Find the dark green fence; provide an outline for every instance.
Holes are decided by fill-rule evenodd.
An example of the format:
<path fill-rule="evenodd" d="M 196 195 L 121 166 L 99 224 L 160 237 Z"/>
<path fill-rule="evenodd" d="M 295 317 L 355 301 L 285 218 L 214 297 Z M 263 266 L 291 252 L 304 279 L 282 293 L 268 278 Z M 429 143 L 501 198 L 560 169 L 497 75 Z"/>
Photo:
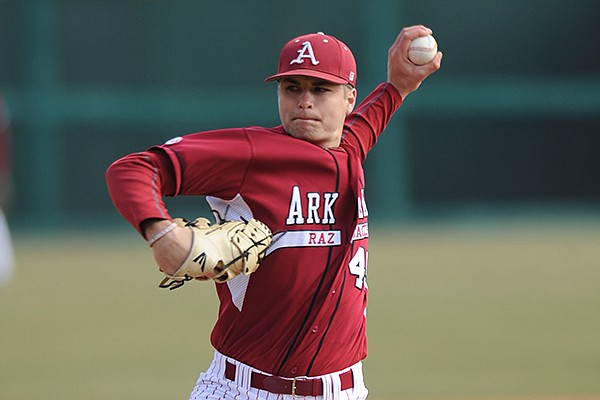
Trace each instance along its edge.
<path fill-rule="evenodd" d="M 444 56 L 443 69 L 424 83 L 419 92 L 411 94 L 367 162 L 369 206 L 375 218 L 408 218 L 461 211 L 547 206 L 595 208 L 600 200 L 600 61 L 600 4 L 596 1 L 401 1 L 293 1 L 41 0 L 0 0 L 0 87 L 12 112 L 16 197 L 9 215 L 25 222 L 41 216 L 48 225 L 69 221 L 111 221 L 117 219 L 104 185 L 104 170 L 113 159 L 181 134 L 219 127 L 278 123 L 274 87 L 262 81 L 275 70 L 280 46 L 291 37 L 307 32 L 324 31 L 339 37 L 352 47 L 358 60 L 360 98 L 385 77 L 387 49 L 403 26 L 422 23 L 433 28 Z M 204 207 L 201 198 L 173 202 L 172 207 L 184 210 Z"/>

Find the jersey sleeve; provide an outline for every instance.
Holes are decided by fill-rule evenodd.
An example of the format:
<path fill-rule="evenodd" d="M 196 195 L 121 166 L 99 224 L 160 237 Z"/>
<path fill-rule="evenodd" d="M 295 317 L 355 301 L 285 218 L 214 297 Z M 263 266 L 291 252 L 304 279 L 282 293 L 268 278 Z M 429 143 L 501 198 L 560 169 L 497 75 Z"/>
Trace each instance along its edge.
<path fill-rule="evenodd" d="M 149 150 L 144 152 L 130 154 L 117 160 L 110 165 L 106 173 L 106 179 L 109 193 L 115 207 L 124 218 L 137 230 L 141 233 L 140 225 L 142 221 L 151 218 L 171 219 L 161 196 L 173 193 L 174 183 L 171 164 L 168 157 L 162 152 L 154 150 Z"/>
<path fill-rule="evenodd" d="M 342 136 L 342 140 L 350 144 L 357 150 L 362 161 L 366 159 L 367 154 L 373 147 L 395 112 L 402 105 L 402 97 L 392 84 L 388 83 L 381 83 L 370 93 L 346 119 Z"/>
<path fill-rule="evenodd" d="M 210 131 L 187 135 L 169 141 L 163 145 L 153 147 L 143 152 L 130 154 L 112 163 L 107 170 L 106 177 L 109 193 L 116 209 L 141 234 L 140 223 L 151 218 L 171 219 L 163 200 L 163 196 L 192 195 L 211 195 L 227 199 L 235 196 L 242 184 L 249 164 L 252 158 L 252 150 L 244 129 Z"/>

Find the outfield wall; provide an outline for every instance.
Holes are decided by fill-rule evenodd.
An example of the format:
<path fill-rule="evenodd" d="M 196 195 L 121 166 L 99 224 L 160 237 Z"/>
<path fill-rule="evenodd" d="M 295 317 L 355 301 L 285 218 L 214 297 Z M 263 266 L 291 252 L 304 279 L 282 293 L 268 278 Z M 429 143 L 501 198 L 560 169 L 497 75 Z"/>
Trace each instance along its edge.
<path fill-rule="evenodd" d="M 402 26 L 423 23 L 433 28 L 444 56 L 443 69 L 424 83 L 418 92 L 410 96 L 367 161 L 368 199 L 373 217 L 397 219 L 496 210 L 578 207 L 595 210 L 600 201 L 600 135 L 600 26 L 600 3 L 592 0 L 562 1 L 382 1 L 275 2 L 266 9 L 255 2 L 152 1 L 1 0 L 0 5 L 0 86 L 12 114 L 16 193 L 9 216 L 20 222 L 42 217 L 49 225 L 66 221 L 112 220 L 115 215 L 104 185 L 103 171 L 117 157 L 164 141 L 175 135 L 219 127 L 278 123 L 274 87 L 262 81 L 275 70 L 279 49 L 289 38 L 307 32 L 324 31 L 342 38 L 355 52 L 359 67 L 358 96 L 363 98 L 374 85 L 385 78 L 386 52 Z M 197 210 L 201 201 L 195 199 L 176 202 L 172 207 Z"/>

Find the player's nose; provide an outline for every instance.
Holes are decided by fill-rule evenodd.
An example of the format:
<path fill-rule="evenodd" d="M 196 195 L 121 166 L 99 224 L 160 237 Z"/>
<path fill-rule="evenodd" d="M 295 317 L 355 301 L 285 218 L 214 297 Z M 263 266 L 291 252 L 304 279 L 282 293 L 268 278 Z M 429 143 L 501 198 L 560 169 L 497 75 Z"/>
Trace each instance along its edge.
<path fill-rule="evenodd" d="M 310 108 L 314 107 L 314 98 L 312 94 L 309 90 L 303 90 L 299 97 L 298 98 L 298 106 L 303 109 Z"/>

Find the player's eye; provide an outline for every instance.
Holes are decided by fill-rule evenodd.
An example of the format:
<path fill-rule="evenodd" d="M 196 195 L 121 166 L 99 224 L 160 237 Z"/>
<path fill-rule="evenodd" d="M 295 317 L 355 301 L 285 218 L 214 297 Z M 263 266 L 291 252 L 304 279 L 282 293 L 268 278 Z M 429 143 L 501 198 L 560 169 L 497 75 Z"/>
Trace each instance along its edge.
<path fill-rule="evenodd" d="M 297 86 L 292 84 L 285 86 L 285 90 L 291 92 L 296 92 L 300 90 L 301 89 Z"/>

